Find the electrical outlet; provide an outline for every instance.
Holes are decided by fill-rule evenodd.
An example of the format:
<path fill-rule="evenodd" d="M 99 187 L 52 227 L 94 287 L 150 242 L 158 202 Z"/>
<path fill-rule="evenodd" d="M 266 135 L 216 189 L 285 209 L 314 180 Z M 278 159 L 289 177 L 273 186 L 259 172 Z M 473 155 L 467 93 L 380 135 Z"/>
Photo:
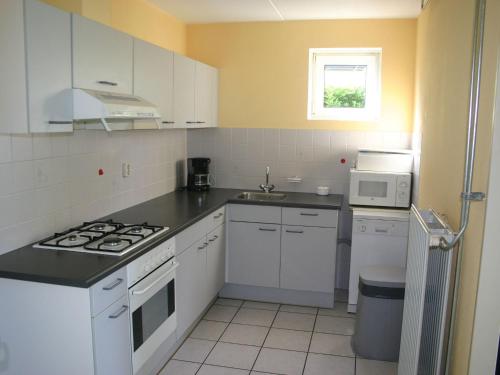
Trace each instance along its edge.
<path fill-rule="evenodd" d="M 131 167 L 130 163 L 126 162 L 122 162 L 122 177 L 125 178 L 130 176 L 131 172 Z"/>

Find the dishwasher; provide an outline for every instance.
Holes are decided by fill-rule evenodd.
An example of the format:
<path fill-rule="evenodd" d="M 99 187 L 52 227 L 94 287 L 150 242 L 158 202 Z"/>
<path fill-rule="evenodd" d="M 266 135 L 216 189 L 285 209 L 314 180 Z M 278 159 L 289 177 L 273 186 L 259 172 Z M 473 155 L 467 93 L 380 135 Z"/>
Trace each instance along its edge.
<path fill-rule="evenodd" d="M 366 266 L 393 266 L 406 268 L 409 222 L 409 210 L 382 209 L 376 208 L 353 208 L 353 222 L 351 256 L 349 283 L 348 312 L 355 313 L 357 309 L 359 275 L 362 268 Z"/>

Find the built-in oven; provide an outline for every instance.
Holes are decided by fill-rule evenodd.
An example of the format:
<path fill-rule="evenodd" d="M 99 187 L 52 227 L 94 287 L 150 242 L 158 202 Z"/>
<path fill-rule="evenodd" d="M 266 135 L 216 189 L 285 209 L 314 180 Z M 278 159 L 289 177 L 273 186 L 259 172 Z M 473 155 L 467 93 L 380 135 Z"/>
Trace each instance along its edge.
<path fill-rule="evenodd" d="M 175 333 L 177 323 L 176 318 L 176 294 L 175 277 L 178 264 L 174 256 L 161 260 L 167 255 L 159 256 L 142 263 L 140 269 L 151 272 L 129 287 L 130 318 L 132 341 L 132 362 L 135 375 L 169 336 Z M 155 268 L 158 263 L 162 264 Z"/>

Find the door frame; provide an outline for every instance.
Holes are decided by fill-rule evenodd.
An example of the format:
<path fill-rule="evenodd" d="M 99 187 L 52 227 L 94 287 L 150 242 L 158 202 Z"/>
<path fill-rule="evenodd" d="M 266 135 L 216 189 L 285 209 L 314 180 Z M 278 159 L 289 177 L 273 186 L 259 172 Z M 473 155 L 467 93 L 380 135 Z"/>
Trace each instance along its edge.
<path fill-rule="evenodd" d="M 490 171 L 488 187 L 488 198 L 486 204 L 486 211 L 483 246 L 481 258 L 479 281 L 475 312 L 471 351 L 469 365 L 469 374 L 495 374 L 495 369 L 497 365 L 497 357 L 499 348 L 500 330 L 500 298 L 498 298 L 498 290 L 500 290 L 500 274 L 497 269 L 500 262 L 500 233 L 497 226 L 500 221 L 500 49 L 497 61 L 497 69 L 496 88 L 494 108 L 492 145 Z"/>

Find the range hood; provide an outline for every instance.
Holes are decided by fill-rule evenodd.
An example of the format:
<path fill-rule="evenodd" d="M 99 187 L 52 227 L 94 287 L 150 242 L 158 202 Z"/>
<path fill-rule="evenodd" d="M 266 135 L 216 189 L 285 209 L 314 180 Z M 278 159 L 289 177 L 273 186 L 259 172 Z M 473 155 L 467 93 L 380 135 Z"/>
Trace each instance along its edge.
<path fill-rule="evenodd" d="M 72 89 L 73 101 L 73 119 L 76 121 L 96 121 L 100 122 L 106 131 L 119 130 L 124 130 L 123 121 L 142 120 L 152 120 L 156 124 L 156 128 L 161 129 L 160 119 L 160 115 L 157 108 L 151 103 L 137 96 L 85 89 Z M 140 127 L 143 129 L 148 127 Z"/>

